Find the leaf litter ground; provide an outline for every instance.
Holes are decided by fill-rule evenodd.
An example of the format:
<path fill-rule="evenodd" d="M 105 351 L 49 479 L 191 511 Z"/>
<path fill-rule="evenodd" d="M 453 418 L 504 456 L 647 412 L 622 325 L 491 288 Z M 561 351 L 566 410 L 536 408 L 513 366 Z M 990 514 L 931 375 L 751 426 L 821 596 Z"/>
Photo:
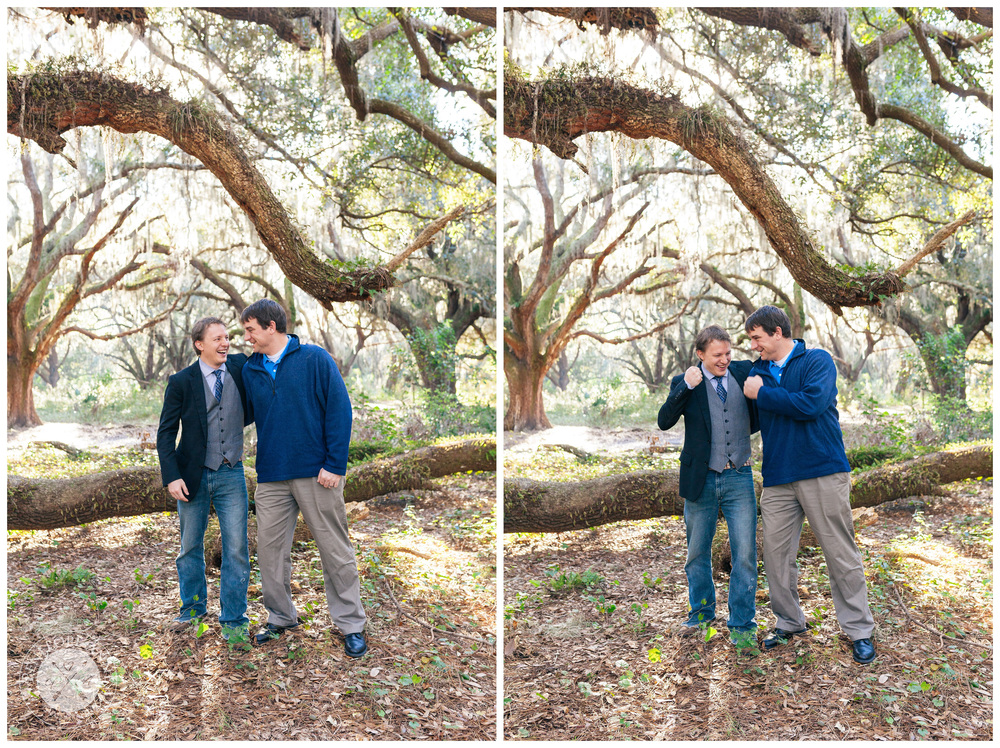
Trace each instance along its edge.
<path fill-rule="evenodd" d="M 800 591 L 810 633 L 770 652 L 740 653 L 730 644 L 725 626 L 727 574 L 717 573 L 717 632 L 704 631 L 696 638 L 681 637 L 678 626 L 686 619 L 685 540 L 683 518 L 663 518 L 558 534 L 505 535 L 504 738 L 551 740 L 561 739 L 774 740 L 809 739 L 990 739 L 992 732 L 992 650 L 973 643 L 992 644 L 992 479 L 952 484 L 943 496 L 909 498 L 878 507 L 857 530 L 876 624 L 877 661 L 869 666 L 857 665 L 835 619 L 823 556 L 817 549 L 800 553 Z M 584 464 L 559 451 L 541 451 L 526 459 L 508 453 L 507 475 L 544 475 L 566 480 L 607 472 L 656 467 L 657 456 L 620 454 Z M 757 621 L 762 631 L 773 626 L 761 566 Z M 954 638 L 935 636 L 919 624 Z"/>
<path fill-rule="evenodd" d="M 218 623 L 218 569 L 210 569 L 208 631 L 174 633 L 165 628 L 176 614 L 179 599 L 174 561 L 179 541 L 176 514 L 161 514 L 104 521 L 77 528 L 8 533 L 8 737 L 16 739 L 225 739 L 482 740 L 496 737 L 495 570 L 495 475 L 458 475 L 436 481 L 440 490 L 397 493 L 368 503 L 370 515 L 351 524 L 368 620 L 369 653 L 357 661 L 345 656 L 342 637 L 329 620 L 315 543 L 296 541 L 293 551 L 293 597 L 306 624 L 268 645 L 245 650 L 221 639 Z M 50 707 L 40 695 L 38 672 L 46 656 L 65 648 L 84 650 L 99 667 L 101 685 L 92 705 L 69 714 Z M 249 594 L 252 633 L 266 621 L 256 568 Z M 46 588 L 56 578 L 68 584 Z"/>

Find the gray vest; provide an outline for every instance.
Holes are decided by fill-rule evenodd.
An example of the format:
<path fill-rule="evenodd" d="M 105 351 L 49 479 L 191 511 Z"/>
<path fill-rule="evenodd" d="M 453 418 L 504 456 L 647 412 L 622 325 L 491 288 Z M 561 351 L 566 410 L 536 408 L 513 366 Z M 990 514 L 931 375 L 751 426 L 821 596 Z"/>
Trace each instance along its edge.
<path fill-rule="evenodd" d="M 735 379 L 731 374 L 728 379 L 727 401 L 723 404 L 716 390 L 716 379 L 705 377 L 711 422 L 712 434 L 709 467 L 712 471 L 721 473 L 730 461 L 737 466 L 743 465 L 750 457 L 750 422 L 748 408 L 742 392 L 738 387 Z"/>
<path fill-rule="evenodd" d="M 223 379 L 223 389 L 221 403 L 216 400 L 213 392 L 215 377 L 208 379 L 202 377 L 206 396 L 207 418 L 207 446 L 204 466 L 217 471 L 226 458 L 232 466 L 242 459 L 243 445 L 243 427 L 244 413 L 238 389 L 231 374 L 227 371 Z"/>

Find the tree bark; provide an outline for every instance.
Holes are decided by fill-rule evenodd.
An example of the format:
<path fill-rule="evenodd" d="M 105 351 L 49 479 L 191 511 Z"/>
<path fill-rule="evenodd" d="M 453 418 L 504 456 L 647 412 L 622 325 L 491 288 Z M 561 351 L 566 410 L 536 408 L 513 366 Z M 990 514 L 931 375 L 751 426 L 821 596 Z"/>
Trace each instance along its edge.
<path fill-rule="evenodd" d="M 161 484 L 161 474 L 157 467 L 135 467 L 71 478 L 51 479 L 34 479 L 12 475 L 8 477 L 7 528 L 14 530 L 52 529 L 82 524 L 112 517 L 132 516 L 156 512 L 176 511 L 176 503 Z M 494 438 L 479 438 L 451 444 L 421 448 L 399 456 L 364 463 L 350 470 L 345 490 L 345 500 L 349 502 L 363 501 L 395 491 L 424 487 L 429 479 L 473 470 L 496 471 L 496 443 Z M 252 500 L 256 486 L 256 472 L 248 468 L 246 474 L 249 494 Z"/>
<path fill-rule="evenodd" d="M 13 338 L 8 337 L 7 389 L 7 427 L 25 427 L 41 425 L 41 421 L 34 404 L 32 382 L 40 362 L 34 357 L 12 353 Z"/>
<path fill-rule="evenodd" d="M 961 20 L 968 20 L 990 28 L 993 26 L 992 17 L 993 7 L 968 7 L 966 8 L 948 8 L 955 16 Z"/>
<path fill-rule="evenodd" d="M 507 348 L 504 358 L 504 367 L 508 388 L 508 404 L 504 419 L 504 430 L 534 430 L 553 427 L 545 412 L 542 388 L 549 368 L 543 356 L 533 355 L 526 363 L 517 358 Z"/>
<path fill-rule="evenodd" d="M 391 274 L 381 267 L 353 271 L 339 270 L 321 259 L 304 241 L 285 210 L 231 132 L 211 110 L 198 102 L 178 103 L 164 90 L 152 90 L 95 72 L 37 73 L 7 77 L 7 123 L 8 133 L 33 140 L 49 153 L 59 153 L 67 146 L 62 133 L 80 126 L 107 126 L 121 133 L 148 132 L 166 139 L 203 163 L 219 180 L 252 221 L 260 237 L 287 277 L 329 309 L 332 302 L 357 301 L 385 290 L 395 284 Z"/>
<path fill-rule="evenodd" d="M 599 27 L 602 34 L 607 35 L 612 28 L 625 32 L 630 31 L 638 32 L 643 31 L 655 35 L 660 29 L 659 21 L 653 8 L 565 7 L 516 7 L 507 9 L 523 13 L 538 11 L 573 20 L 581 29 L 585 23 Z"/>
<path fill-rule="evenodd" d="M 580 482 L 553 482 L 524 479 L 506 479 L 504 483 L 504 532 L 559 532 L 588 528 L 615 521 L 645 519 L 662 516 L 683 516 L 684 501 L 678 493 L 679 470 L 661 470 L 608 476 Z M 863 472 L 852 477 L 851 504 L 853 508 L 873 506 L 899 498 L 929 493 L 938 486 L 969 478 L 992 476 L 992 445 L 943 451 Z"/>
<path fill-rule="evenodd" d="M 494 6 L 489 7 L 443 8 L 443 11 L 448 15 L 457 15 L 477 23 L 496 28 L 496 11 Z"/>

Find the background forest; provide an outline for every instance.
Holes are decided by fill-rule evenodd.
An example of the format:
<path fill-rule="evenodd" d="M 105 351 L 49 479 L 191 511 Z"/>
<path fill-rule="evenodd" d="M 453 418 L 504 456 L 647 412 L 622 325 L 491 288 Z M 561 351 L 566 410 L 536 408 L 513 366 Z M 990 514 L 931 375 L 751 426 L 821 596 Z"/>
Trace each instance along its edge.
<path fill-rule="evenodd" d="M 871 9 L 841 18 L 795 22 L 797 44 L 771 28 L 785 28 L 778 10 L 769 25 L 690 9 L 661 9 L 646 19 L 635 9 L 627 31 L 610 31 L 600 14 L 574 32 L 574 22 L 540 14 L 507 13 L 505 84 L 512 98 L 503 146 L 508 157 L 505 250 L 509 395 L 504 428 L 543 428 L 551 421 L 650 422 L 669 378 L 691 364 L 694 333 L 714 321 L 735 332 L 749 313 L 765 303 L 785 308 L 795 326 L 793 333 L 831 351 L 838 364 L 845 403 L 912 404 L 947 428 L 951 413 L 990 407 L 992 349 L 991 154 L 990 33 L 974 23 L 960 24 L 947 9 L 902 19 L 893 11 Z M 751 179 L 699 161 L 698 147 L 683 142 L 699 128 L 719 128 L 755 154 L 758 174 L 767 173 L 789 208 L 780 220 L 807 235 L 800 244 L 822 259 L 803 274 L 799 257 L 776 249 L 735 182 Z M 577 122 L 571 93 L 586 85 L 612 99 L 670 97 L 680 101 L 677 144 L 658 131 L 653 110 L 646 124 Z M 932 249 L 904 276 L 908 291 L 844 300 L 826 292 L 825 272 L 847 289 L 861 290 L 863 278 L 899 269 L 920 249 Z M 534 95 L 545 99 L 546 115 L 573 133 L 572 149 L 554 148 L 560 134 L 531 133 L 531 120 L 518 120 L 520 102 L 531 108 Z M 971 212 L 942 246 L 926 247 L 937 231 Z M 863 92 L 850 66 L 855 55 L 865 53 Z M 941 52 L 948 33 L 960 36 L 962 55 Z M 867 97 L 880 103 L 876 118 L 856 102 Z M 826 38 L 833 23 L 843 23 L 833 44 Z M 934 84 L 922 47 L 939 72 Z M 750 357 L 744 340 L 736 340 L 736 353 Z M 813 276 L 814 288 L 806 288 L 796 274 Z"/>
<path fill-rule="evenodd" d="M 514 739 L 759 739 L 989 738 L 992 583 L 992 13 L 990 9 L 768 8 L 555 8 L 504 14 L 504 281 L 505 458 L 505 735 Z M 868 671 L 853 666 L 834 619 L 822 555 L 805 533 L 798 564 L 811 635 L 799 647 L 745 657 L 710 625 L 693 645 L 675 630 L 687 611 L 682 504 L 676 490 L 681 428 L 652 433 L 671 379 L 695 362 L 693 337 L 708 324 L 719 323 L 733 334 L 734 359 L 753 359 L 742 322 L 765 303 L 787 311 L 794 336 L 831 352 L 837 365 L 841 422 L 852 465 L 852 506 L 878 624 L 879 660 Z M 728 580 L 726 528 L 721 522 L 715 557 L 720 592 Z M 765 580 L 761 573 L 757 624 L 771 628 Z"/>
<path fill-rule="evenodd" d="M 8 592 L 9 668 L 8 735 L 21 738 L 482 738 L 494 731 L 495 491 L 495 145 L 496 15 L 490 10 L 249 8 L 8 9 Z M 177 521 L 161 487 L 153 441 L 167 377 L 194 361 L 189 334 L 193 321 L 210 314 L 227 321 L 235 352 L 243 347 L 238 313 L 262 296 L 276 300 L 288 313 L 289 331 L 330 351 L 346 382 L 355 408 L 348 498 L 350 506 L 373 654 L 348 666 L 327 618 L 315 545 L 306 532 L 293 551 L 295 593 L 309 621 L 302 634 L 269 650 L 241 651 L 206 630 L 185 640 L 161 629 L 177 609 Z M 68 647 L 83 649 L 96 661 L 101 679 L 94 704 L 68 713 L 52 706 L 36 683 L 42 658 Z M 263 614 L 257 578 L 251 580 L 251 624 Z M 245 462 L 252 469 L 256 455 L 252 429 Z"/>

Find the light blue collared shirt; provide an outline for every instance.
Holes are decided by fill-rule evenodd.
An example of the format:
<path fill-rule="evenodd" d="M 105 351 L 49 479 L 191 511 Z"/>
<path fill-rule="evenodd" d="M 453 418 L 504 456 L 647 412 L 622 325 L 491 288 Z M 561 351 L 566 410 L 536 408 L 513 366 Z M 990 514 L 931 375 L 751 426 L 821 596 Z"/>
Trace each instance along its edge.
<path fill-rule="evenodd" d="M 282 351 L 274 356 L 265 355 L 263 359 L 263 365 L 266 371 L 271 375 L 272 379 L 275 379 L 277 366 L 280 362 L 288 348 L 288 343 L 290 339 L 286 338 L 286 344 Z"/>
<path fill-rule="evenodd" d="M 769 362 L 769 369 L 776 382 L 780 384 L 782 373 L 783 375 L 783 370 L 794 350 L 794 346 L 792 351 L 779 362 L 773 361 Z"/>
<path fill-rule="evenodd" d="M 216 372 L 220 370 L 223 372 L 222 379 L 224 385 L 225 383 L 227 370 L 224 362 L 218 369 L 212 367 L 199 358 L 199 363 L 200 369 L 209 386 L 210 390 L 214 391 L 216 380 Z"/>

